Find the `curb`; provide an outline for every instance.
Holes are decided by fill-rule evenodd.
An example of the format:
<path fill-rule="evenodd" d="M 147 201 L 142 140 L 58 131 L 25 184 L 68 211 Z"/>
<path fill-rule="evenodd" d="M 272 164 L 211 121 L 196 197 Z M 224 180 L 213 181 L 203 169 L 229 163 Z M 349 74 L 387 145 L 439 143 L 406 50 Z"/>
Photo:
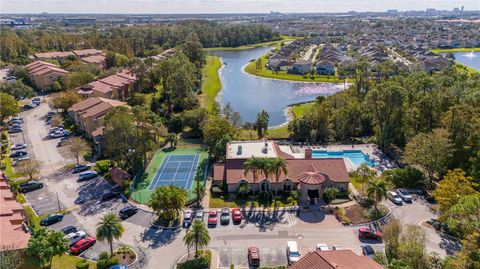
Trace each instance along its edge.
<path fill-rule="evenodd" d="M 153 224 L 153 222 L 154 221 L 150 222 L 151 227 L 158 229 L 171 230 L 177 230 L 182 228 L 182 225 L 180 224 L 176 226 L 172 227 L 166 227 Z"/>

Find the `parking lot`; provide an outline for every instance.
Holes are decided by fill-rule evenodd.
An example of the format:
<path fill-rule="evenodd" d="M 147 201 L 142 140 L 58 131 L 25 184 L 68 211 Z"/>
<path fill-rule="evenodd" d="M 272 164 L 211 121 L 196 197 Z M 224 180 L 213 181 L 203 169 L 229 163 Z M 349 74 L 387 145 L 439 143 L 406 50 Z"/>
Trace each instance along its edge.
<path fill-rule="evenodd" d="M 248 252 L 246 248 L 234 247 L 229 247 L 225 248 L 221 248 L 217 249 L 220 258 L 219 262 L 219 266 L 221 269 L 225 268 L 226 269 L 230 268 L 230 264 L 234 264 L 236 268 L 249 268 L 247 254 Z M 287 262 L 286 249 L 283 247 L 272 247 L 270 248 L 259 248 L 260 256 L 260 267 L 271 267 L 284 266 Z"/>

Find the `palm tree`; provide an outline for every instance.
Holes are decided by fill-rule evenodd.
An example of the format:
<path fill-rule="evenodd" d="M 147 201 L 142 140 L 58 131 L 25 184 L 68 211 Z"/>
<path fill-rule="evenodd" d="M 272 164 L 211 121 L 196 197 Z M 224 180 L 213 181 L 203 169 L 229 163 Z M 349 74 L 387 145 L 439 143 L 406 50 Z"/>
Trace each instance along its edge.
<path fill-rule="evenodd" d="M 253 177 L 253 184 L 256 184 L 257 176 L 258 178 L 258 173 L 261 168 L 261 162 L 260 158 L 252 157 L 248 159 L 244 162 L 244 176 L 245 176 L 250 172 L 252 173 Z M 252 185 L 253 194 L 255 197 L 255 187 L 256 186 Z"/>
<path fill-rule="evenodd" d="M 272 161 L 272 171 L 275 176 L 276 184 L 275 196 L 279 195 L 278 194 L 278 184 L 280 177 L 282 173 L 286 175 L 288 174 L 287 166 L 286 163 L 285 159 L 281 158 L 274 158 Z"/>
<path fill-rule="evenodd" d="M 273 158 L 260 158 L 260 169 L 264 175 L 266 180 L 268 180 L 269 176 L 273 173 Z"/>
<path fill-rule="evenodd" d="M 195 257 L 198 257 L 198 247 L 202 248 L 208 245 L 211 239 L 209 235 L 209 233 L 204 224 L 202 221 L 196 220 L 193 224 L 190 230 L 187 231 L 183 239 L 184 242 L 188 248 L 192 247 L 193 245 L 195 248 Z"/>
<path fill-rule="evenodd" d="M 387 194 L 387 184 L 385 180 L 381 178 L 371 181 L 368 185 L 367 190 L 367 194 L 368 198 L 372 200 L 374 203 L 374 211 L 375 217 L 378 213 L 377 204 L 386 198 Z"/>
<path fill-rule="evenodd" d="M 112 242 L 114 238 L 118 240 L 124 232 L 124 228 L 119 218 L 114 214 L 109 213 L 103 216 L 100 221 L 97 225 L 96 234 L 97 239 L 102 241 L 106 240 L 110 246 L 110 254 L 113 255 L 113 246 Z"/>
<path fill-rule="evenodd" d="M 363 163 L 352 173 L 352 177 L 355 177 L 356 181 L 361 184 L 361 195 L 364 195 L 365 189 L 364 191 L 364 186 L 368 186 L 369 184 L 375 176 L 376 175 L 376 171 L 370 168 L 367 164 Z"/>

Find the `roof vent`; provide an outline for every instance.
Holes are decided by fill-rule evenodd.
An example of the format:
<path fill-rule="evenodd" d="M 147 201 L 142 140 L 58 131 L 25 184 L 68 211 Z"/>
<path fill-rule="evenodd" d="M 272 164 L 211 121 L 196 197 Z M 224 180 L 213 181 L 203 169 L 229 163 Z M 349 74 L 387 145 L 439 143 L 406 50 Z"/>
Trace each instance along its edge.
<path fill-rule="evenodd" d="M 237 151 L 237 155 L 241 155 L 242 153 L 242 145 L 238 145 Z"/>

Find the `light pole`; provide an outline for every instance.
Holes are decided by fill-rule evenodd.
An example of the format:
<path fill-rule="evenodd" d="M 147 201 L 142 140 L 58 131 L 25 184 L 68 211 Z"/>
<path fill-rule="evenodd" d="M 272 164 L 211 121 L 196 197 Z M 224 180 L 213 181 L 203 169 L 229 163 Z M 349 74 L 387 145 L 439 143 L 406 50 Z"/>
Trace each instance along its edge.
<path fill-rule="evenodd" d="M 58 192 L 56 192 L 57 203 L 58 207 L 58 210 L 60 213 L 61 209 L 61 208 L 58 196 Z"/>

